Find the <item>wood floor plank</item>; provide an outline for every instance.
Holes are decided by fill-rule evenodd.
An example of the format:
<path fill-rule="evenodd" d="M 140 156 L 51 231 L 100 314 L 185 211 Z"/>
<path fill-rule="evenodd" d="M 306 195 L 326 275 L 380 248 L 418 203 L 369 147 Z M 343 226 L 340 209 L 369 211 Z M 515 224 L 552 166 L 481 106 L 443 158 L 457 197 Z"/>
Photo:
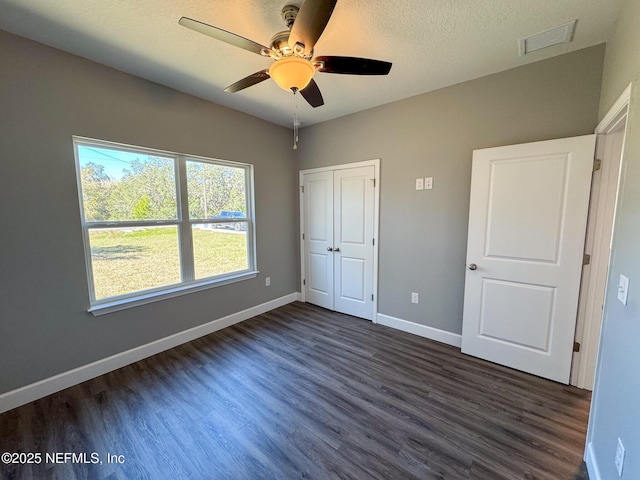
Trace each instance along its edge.
<path fill-rule="evenodd" d="M 0 464 L 0 479 L 94 479 L 98 480 L 163 479 L 289 479 L 556 480 L 573 479 L 580 469 L 591 394 L 464 355 L 456 348 L 314 306 L 296 302 L 0 415 L 0 452 L 99 454 L 102 464 L 69 462 L 22 465 Z M 107 454 L 123 455 L 124 463 L 106 462 Z"/>

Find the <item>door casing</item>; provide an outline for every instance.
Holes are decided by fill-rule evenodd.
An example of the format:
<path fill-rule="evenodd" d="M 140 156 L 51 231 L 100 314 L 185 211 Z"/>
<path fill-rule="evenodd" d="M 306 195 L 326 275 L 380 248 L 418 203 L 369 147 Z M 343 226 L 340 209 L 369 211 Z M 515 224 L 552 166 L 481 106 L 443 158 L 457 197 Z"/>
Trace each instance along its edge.
<path fill-rule="evenodd" d="M 610 250 L 615 218 L 615 213 L 619 198 L 621 174 L 625 151 L 625 141 L 628 130 L 628 112 L 631 99 L 632 85 L 630 84 L 621 95 L 596 128 L 595 132 L 598 136 L 596 155 L 602 162 L 601 171 L 594 174 L 594 182 L 592 190 L 592 202 L 589 213 L 587 237 L 585 252 L 591 256 L 590 265 L 584 267 L 577 320 L 575 341 L 580 343 L 580 351 L 573 354 L 573 359 L 570 384 L 591 391 L 595 384 L 595 372 L 604 308 L 606 286 L 610 261 Z M 622 135 L 622 144 L 611 147 L 611 133 Z"/>

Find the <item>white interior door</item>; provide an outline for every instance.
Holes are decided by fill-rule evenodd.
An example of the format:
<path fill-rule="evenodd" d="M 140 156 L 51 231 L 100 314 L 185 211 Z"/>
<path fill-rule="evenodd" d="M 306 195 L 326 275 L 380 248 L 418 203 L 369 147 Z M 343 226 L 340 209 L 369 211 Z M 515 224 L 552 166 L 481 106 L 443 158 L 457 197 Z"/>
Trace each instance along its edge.
<path fill-rule="evenodd" d="M 596 135 L 578 137 L 474 151 L 472 173 L 462 340 L 462 352 L 566 384 L 569 378 L 577 308 Z"/>
<path fill-rule="evenodd" d="M 303 253 L 305 301 L 333 310 L 371 320 L 374 314 L 374 266 L 375 174 L 375 166 L 345 168 L 303 174 Z"/>
<path fill-rule="evenodd" d="M 374 174 L 374 166 L 334 171 L 334 246 L 335 310 L 352 315 L 373 320 L 373 262 Z"/>
<path fill-rule="evenodd" d="M 306 301 L 332 310 L 334 306 L 334 260 L 333 247 L 334 237 L 333 228 L 334 222 L 333 199 L 333 172 L 321 172 L 304 175 L 304 230 L 305 238 L 304 242 L 305 296 Z"/>

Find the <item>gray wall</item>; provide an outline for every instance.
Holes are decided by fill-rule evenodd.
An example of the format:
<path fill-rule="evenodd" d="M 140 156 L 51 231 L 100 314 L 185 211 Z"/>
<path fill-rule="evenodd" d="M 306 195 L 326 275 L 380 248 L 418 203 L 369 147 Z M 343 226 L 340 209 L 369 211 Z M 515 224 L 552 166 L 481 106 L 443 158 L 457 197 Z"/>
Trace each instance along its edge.
<path fill-rule="evenodd" d="M 297 291 L 298 262 L 294 254 L 297 247 L 296 189 L 297 175 L 289 130 L 1 31 L 0 35 L 0 394 L 10 390 Z M 71 135 L 76 135 L 255 164 L 258 278 L 196 293 L 99 317 L 87 314 L 88 296 Z M 264 287 L 264 276 L 271 276 L 272 287 Z"/>
<path fill-rule="evenodd" d="M 640 3 L 636 0 L 626 0 L 620 15 L 615 33 L 607 45 L 600 111 L 600 117 L 604 116 L 629 83 L 633 82 L 632 100 L 630 106 L 618 209 L 616 215 L 609 283 L 607 292 L 589 430 L 589 436 L 603 479 L 619 478 L 614 466 L 615 451 L 618 437 L 622 439 L 627 451 L 623 479 L 640 479 L 640 229 L 640 82 Z M 625 274 L 630 280 L 627 307 L 623 306 L 616 298 L 619 274 Z"/>
<path fill-rule="evenodd" d="M 381 203 L 379 269 L 379 312 L 384 314 L 455 333 L 461 332 L 467 230 L 472 151 L 479 148 L 520 143 L 593 133 L 597 120 L 604 47 L 600 45 L 418 96 L 306 128 L 301 131 L 298 156 L 300 169 L 381 158 Z M 415 177 L 435 177 L 433 190 L 415 191 Z M 420 292 L 420 305 L 410 304 L 410 292 Z"/>

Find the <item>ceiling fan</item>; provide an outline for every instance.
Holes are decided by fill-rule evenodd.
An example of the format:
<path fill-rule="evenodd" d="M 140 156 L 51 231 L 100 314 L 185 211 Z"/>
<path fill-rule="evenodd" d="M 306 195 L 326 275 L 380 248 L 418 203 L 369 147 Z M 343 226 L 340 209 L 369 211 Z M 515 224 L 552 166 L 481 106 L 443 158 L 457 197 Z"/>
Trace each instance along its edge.
<path fill-rule="evenodd" d="M 333 56 L 320 56 L 313 58 L 313 49 L 329 21 L 337 0 L 305 0 L 299 8 L 293 5 L 286 5 L 282 10 L 282 17 L 288 29 L 277 33 L 273 36 L 268 47 L 223 29 L 186 17 L 180 18 L 179 24 L 200 33 L 251 52 L 274 59 L 274 63 L 267 69 L 262 70 L 246 77 L 225 88 L 225 92 L 237 92 L 271 78 L 283 89 L 294 93 L 299 92 L 312 107 L 318 107 L 324 104 L 323 97 L 313 77 L 316 72 L 359 75 L 387 75 L 393 64 L 382 61 L 355 57 Z"/>

